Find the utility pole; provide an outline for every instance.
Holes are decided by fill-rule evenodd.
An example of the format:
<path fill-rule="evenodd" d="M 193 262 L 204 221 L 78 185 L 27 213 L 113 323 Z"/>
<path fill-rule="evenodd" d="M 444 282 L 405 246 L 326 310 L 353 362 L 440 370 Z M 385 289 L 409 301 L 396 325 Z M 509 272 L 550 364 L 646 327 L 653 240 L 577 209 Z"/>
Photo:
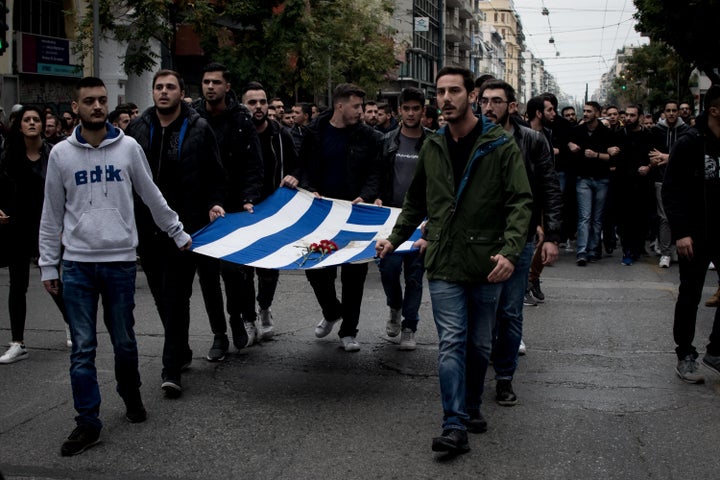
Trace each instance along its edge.
<path fill-rule="evenodd" d="M 93 76 L 100 78 L 100 33 L 99 10 L 99 0 L 93 0 L 93 70 Z"/>

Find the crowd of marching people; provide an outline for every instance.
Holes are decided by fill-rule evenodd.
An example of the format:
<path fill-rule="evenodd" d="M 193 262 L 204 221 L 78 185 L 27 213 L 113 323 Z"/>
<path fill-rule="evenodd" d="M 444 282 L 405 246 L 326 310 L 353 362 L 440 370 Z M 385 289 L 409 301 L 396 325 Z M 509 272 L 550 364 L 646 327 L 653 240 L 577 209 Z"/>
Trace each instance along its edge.
<path fill-rule="evenodd" d="M 0 175 L 0 249 L 11 280 L 8 298 L 11 342 L 0 363 L 11 364 L 29 357 L 25 344 L 26 296 L 33 262 L 41 268 L 41 280 L 65 321 L 76 426 L 61 448 L 62 455 L 76 455 L 99 442 L 102 425 L 95 357 L 99 300 L 114 351 L 117 391 L 125 403 L 127 421 L 141 423 L 148 417 L 142 399 L 133 311 L 137 264 L 141 264 L 164 329 L 160 388 L 167 399 L 183 395 L 183 374 L 194 358 L 189 342 L 190 302 L 196 273 L 213 340 L 204 358 L 213 363 L 225 360 L 232 344 L 238 351 L 276 335 L 272 307 L 281 274 L 278 270 L 241 265 L 193 253 L 190 234 L 228 213 L 248 212 L 281 187 L 302 188 L 317 196 L 402 209 L 391 235 L 377 241 L 377 263 L 388 309 L 386 334 L 399 339 L 399 350 L 414 351 L 424 280 L 428 284 L 439 341 L 439 372 L 443 411 L 442 434 L 431 441 L 434 451 L 462 453 L 469 450 L 467 435 L 488 429 L 481 408 L 485 377 L 492 364 L 496 402 L 509 407 L 519 402 L 511 384 L 525 346 L 522 339 L 523 309 L 547 301 L 540 286 L 543 268 L 554 263 L 562 249 L 574 253 L 578 268 L 610 257 L 627 267 L 656 252 L 661 269 L 679 264 L 680 286 L 674 321 L 678 376 L 689 383 L 703 382 L 693 341 L 698 306 L 706 273 L 718 261 L 716 225 L 709 217 L 720 195 L 720 87 L 711 87 L 697 119 L 689 104 L 668 100 L 657 119 L 639 105 L 613 106 L 586 101 L 579 116 L 572 105 L 561 108 L 552 92 L 533 97 L 521 113 L 513 86 L 489 76 L 474 78 L 466 69 L 447 67 L 438 72 L 436 104 L 417 88 L 404 88 L 394 104 L 371 101 L 360 87 L 347 83 L 336 86 L 329 109 L 301 102 L 287 109 L 282 98 L 271 97 L 260 82 L 251 82 L 234 91 L 227 67 L 213 62 L 203 69 L 201 98 L 186 98 L 183 78 L 173 70 L 159 70 L 152 79 L 153 104 L 144 110 L 129 102 L 110 109 L 104 81 L 90 76 L 77 83 L 71 111 L 59 112 L 28 105 L 15 105 L 3 135 Z M 314 333 L 321 339 L 336 329 L 343 351 L 359 351 L 358 330 L 368 263 L 348 264 L 304 271 L 322 312 Z M 717 315 L 703 364 L 720 372 L 720 322 Z M 423 233 L 410 254 L 393 253 L 420 225 Z M 720 306 L 720 287 L 705 305 Z M 339 269 L 341 292 L 335 289 Z"/>

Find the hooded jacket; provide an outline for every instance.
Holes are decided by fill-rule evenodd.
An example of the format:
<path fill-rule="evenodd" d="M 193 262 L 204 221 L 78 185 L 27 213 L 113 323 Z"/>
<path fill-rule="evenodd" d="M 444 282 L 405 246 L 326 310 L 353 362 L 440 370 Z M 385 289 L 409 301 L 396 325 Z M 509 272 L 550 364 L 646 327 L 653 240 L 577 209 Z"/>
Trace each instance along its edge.
<path fill-rule="evenodd" d="M 652 127 L 651 131 L 653 136 L 653 147 L 664 153 L 670 153 L 671 148 L 679 138 L 689 130 L 689 127 L 679 116 L 674 127 L 668 126 L 666 119 L 660 119 L 656 125 Z M 664 164 L 652 170 L 656 182 L 662 182 L 668 164 Z"/>
<path fill-rule="evenodd" d="M 515 265 L 525 244 L 532 210 L 532 194 L 522 156 L 516 143 L 501 127 L 480 116 L 483 131 L 476 141 L 459 186 L 456 190 L 452 162 L 450 158 L 444 127 L 427 137 L 420 152 L 416 173 L 406 195 L 402 210 L 389 239 L 396 248 L 411 235 L 426 216 L 428 220 L 425 237 L 429 241 L 424 259 L 429 279 L 457 282 L 487 283 L 487 277 L 495 265 L 489 257 L 500 253 Z"/>
<path fill-rule="evenodd" d="M 688 129 L 687 133 L 678 139 L 671 151 L 662 187 L 663 204 L 674 240 L 690 236 L 696 242 L 712 247 L 716 252 L 720 236 L 720 225 L 717 219 L 717 210 L 720 203 L 720 140 L 707 128 L 707 118 L 704 113 L 697 117 L 695 127 Z"/>
<path fill-rule="evenodd" d="M 96 149 L 81 136 L 81 126 L 76 127 L 68 138 L 54 147 L 49 156 L 45 189 L 45 199 L 40 226 L 40 264 L 43 281 L 57 279 L 61 252 L 61 242 L 64 247 L 63 259 L 81 262 L 135 262 L 138 237 L 134 215 L 133 191 L 135 191 L 149 209 L 157 226 L 171 237 L 178 247 L 185 245 L 190 239 L 177 215 L 168 205 L 152 179 L 148 164 L 140 146 L 131 138 L 124 135 L 123 131 L 107 123 L 107 136 Z"/>
<path fill-rule="evenodd" d="M 209 124 L 213 130 L 218 144 L 222 164 L 226 171 L 230 187 L 228 191 L 224 207 L 229 212 L 242 211 L 242 207 L 246 203 L 256 204 L 260 201 L 263 178 L 263 163 L 261 149 L 257 134 L 248 108 L 238 102 L 235 93 L 230 91 L 225 95 L 226 109 L 217 115 L 211 115 L 206 109 L 206 102 L 204 98 L 200 98 L 193 103 L 193 107 Z"/>

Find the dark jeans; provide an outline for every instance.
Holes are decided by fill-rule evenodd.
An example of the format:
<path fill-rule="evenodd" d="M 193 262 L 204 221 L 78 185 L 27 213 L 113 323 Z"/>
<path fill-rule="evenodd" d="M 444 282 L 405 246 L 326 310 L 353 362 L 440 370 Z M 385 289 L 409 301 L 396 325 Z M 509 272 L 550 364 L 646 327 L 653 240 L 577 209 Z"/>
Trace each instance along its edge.
<path fill-rule="evenodd" d="M 29 282 L 30 263 L 31 259 L 29 255 L 22 255 L 19 251 L 10 255 L 8 266 L 9 279 L 8 305 L 12 337 L 12 341 L 19 342 L 24 342 L 24 334 L 27 312 L 26 296 Z M 66 312 L 62 296 L 62 282 L 60 282 L 60 292 L 56 295 L 50 295 L 57 306 L 65 322 L 67 323 Z"/>
<path fill-rule="evenodd" d="M 179 379 L 182 367 L 192 359 L 192 352 L 189 346 L 190 301 L 196 268 L 196 254 L 186 251 L 180 251 L 171 240 L 156 237 L 141 244 L 140 255 L 141 263 L 144 271 L 165 332 L 165 338 L 163 350 L 163 378 Z"/>
<path fill-rule="evenodd" d="M 680 283 L 678 297 L 675 308 L 673 328 L 673 334 L 676 345 L 676 354 L 680 360 L 689 354 L 696 358 L 698 354 L 693 344 L 695 332 L 698 305 L 701 299 L 705 278 L 710 260 L 716 265 L 720 265 L 720 254 L 716 251 L 711 253 L 705 246 L 695 243 L 693 247 L 694 256 L 692 260 L 679 256 Z M 710 342 L 707 346 L 707 353 L 714 356 L 720 355 L 720 308 L 716 308 L 712 330 L 709 338 Z"/>
<path fill-rule="evenodd" d="M 313 289 L 322 310 L 323 317 L 328 321 L 343 319 L 339 332 L 339 337 L 356 336 L 365 281 L 368 270 L 368 263 L 360 264 L 344 264 L 339 267 L 329 267 L 317 269 L 311 269 L 304 271 Z M 335 283 L 338 268 L 341 268 L 342 301 L 338 300 L 336 292 Z"/>
<path fill-rule="evenodd" d="M 424 258 L 417 251 L 405 254 L 389 254 L 379 261 L 378 265 L 381 276 L 381 280 L 387 301 L 387 306 L 393 309 L 402 309 L 402 328 L 408 328 L 415 332 L 419 321 L 419 310 L 422 299 L 424 267 Z M 404 297 L 400 280 L 404 268 L 405 293 Z"/>
<path fill-rule="evenodd" d="M 221 276 L 225 287 L 226 308 L 231 321 L 240 320 L 240 303 L 239 296 L 242 289 L 243 277 L 242 266 L 203 255 L 197 255 L 196 260 L 198 276 L 204 303 L 213 334 L 227 334 L 227 324 L 223 306 L 223 292 L 220 280 Z"/>
<path fill-rule="evenodd" d="M 240 312 L 244 321 L 254 322 L 257 317 L 257 311 L 255 307 L 256 299 L 260 309 L 264 310 L 270 308 L 272 304 L 279 279 L 279 270 L 243 266 L 241 272 L 241 278 L 242 284 L 238 291 Z M 255 275 L 257 275 L 258 281 L 256 298 L 255 279 Z"/>
<path fill-rule="evenodd" d="M 70 324 L 72 343 L 70 374 L 75 408 L 77 412 L 76 421 L 78 425 L 89 425 L 100 430 L 102 426 L 99 416 L 101 399 L 95 363 L 97 343 L 97 319 L 98 301 L 101 296 L 103 307 L 103 317 L 114 351 L 116 387 L 122 399 L 136 396 L 141 384 L 138 366 L 138 352 L 134 329 L 134 299 L 136 275 L 136 262 L 118 262 L 94 263 L 63 261 L 64 299 Z"/>

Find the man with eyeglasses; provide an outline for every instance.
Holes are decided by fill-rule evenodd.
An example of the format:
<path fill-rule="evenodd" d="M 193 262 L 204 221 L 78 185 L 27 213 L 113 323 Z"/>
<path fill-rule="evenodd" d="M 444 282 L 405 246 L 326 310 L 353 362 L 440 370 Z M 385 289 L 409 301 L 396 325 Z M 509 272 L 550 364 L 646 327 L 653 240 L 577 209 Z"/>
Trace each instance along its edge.
<path fill-rule="evenodd" d="M 383 178 L 381 196 L 375 203 L 379 205 L 401 208 L 406 192 L 414 174 L 422 144 L 430 130 L 426 130 L 421 123 L 425 98 L 423 91 L 409 86 L 400 93 L 399 102 L 402 119 L 400 127 L 387 133 L 384 138 L 383 149 Z M 420 250 L 403 255 L 391 254 L 380 260 L 378 264 L 387 304 L 390 310 L 385 332 L 390 337 L 400 336 L 399 350 L 412 350 L 416 348 L 415 334 L 419 320 L 419 310 L 422 298 L 425 242 L 420 239 L 417 246 Z M 405 291 L 403 295 L 400 279 L 404 268 Z"/>
<path fill-rule="evenodd" d="M 679 116 L 688 127 L 693 127 L 693 113 L 691 107 L 688 103 L 681 103 L 679 106 Z"/>
<path fill-rule="evenodd" d="M 524 244 L 512 275 L 503 283 L 497 310 L 492 355 L 496 381 L 496 401 L 503 406 L 512 406 L 519 402 L 511 384 L 518 365 L 518 357 L 522 343 L 523 309 L 526 298 L 530 268 L 537 243 L 542 265 L 552 265 L 557 258 L 561 229 L 562 194 L 557 174 L 555 170 L 551 146 L 545 135 L 540 131 L 521 125 L 513 119 L 517 104 L 514 88 L 503 80 L 488 80 L 480 87 L 480 102 L 482 114 L 491 121 L 502 127 L 514 140 L 522 154 L 533 197 L 532 214 Z M 539 106 L 528 108 L 533 120 L 537 114 L 544 115 L 544 98 L 539 97 L 528 102 Z M 548 99 L 549 107 L 554 117 L 554 107 Z"/>
<path fill-rule="evenodd" d="M 661 193 L 663 180 L 671 148 L 675 143 L 690 127 L 679 117 L 678 101 L 667 101 L 664 110 L 665 118 L 658 121 L 651 131 L 653 135 L 653 149 L 649 152 L 651 170 L 655 183 L 656 200 L 658 221 L 658 237 L 656 241 L 656 251 L 658 248 L 660 253 L 659 268 L 669 268 L 675 251 L 672 244 L 672 236 L 670 226 L 665 212 Z"/>
<path fill-rule="evenodd" d="M 192 105 L 202 118 L 206 119 L 216 137 L 222 163 L 228 177 L 228 194 L 223 205 L 226 212 L 231 213 L 243 211 L 252 212 L 254 204 L 259 202 L 263 176 L 263 170 L 260 144 L 248 109 L 239 102 L 231 89 L 230 74 L 224 64 L 210 63 L 203 69 L 202 86 L 202 97 Z M 224 279 L 226 295 L 230 300 L 241 294 L 242 284 L 242 273 L 238 265 L 205 256 L 198 256 L 198 275 L 204 302 L 214 337 L 213 343 L 206 357 L 208 361 L 223 361 L 229 348 L 229 344 L 220 277 Z M 230 323 L 236 348 L 241 349 L 253 343 L 255 319 L 253 310 L 253 318 L 244 319 L 253 327 L 247 330 L 243 323 L 231 316 Z"/>

